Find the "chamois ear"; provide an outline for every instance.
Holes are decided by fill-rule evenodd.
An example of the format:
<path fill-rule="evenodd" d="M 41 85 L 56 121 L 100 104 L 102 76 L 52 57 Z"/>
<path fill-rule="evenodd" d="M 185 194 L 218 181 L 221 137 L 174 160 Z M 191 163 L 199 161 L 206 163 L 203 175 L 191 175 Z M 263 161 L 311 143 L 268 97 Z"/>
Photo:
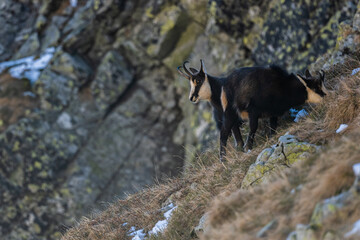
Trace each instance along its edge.
<path fill-rule="evenodd" d="M 305 74 L 306 78 L 311 78 L 312 77 L 308 69 L 306 69 Z"/>
<path fill-rule="evenodd" d="M 318 73 L 320 77 L 321 82 L 324 82 L 325 72 L 322 70 L 321 69 Z"/>
<path fill-rule="evenodd" d="M 204 62 L 202 59 L 200 59 L 201 65 L 200 71 L 198 72 L 203 72 L 206 76 L 207 74 Z"/>
<path fill-rule="evenodd" d="M 296 75 L 303 81 L 303 84 L 304 82 L 307 87 L 309 83 L 309 79 L 306 77 L 304 77 L 299 74 Z"/>
<path fill-rule="evenodd" d="M 190 67 L 190 71 L 194 74 L 195 74 L 199 71 L 197 69 Z"/>

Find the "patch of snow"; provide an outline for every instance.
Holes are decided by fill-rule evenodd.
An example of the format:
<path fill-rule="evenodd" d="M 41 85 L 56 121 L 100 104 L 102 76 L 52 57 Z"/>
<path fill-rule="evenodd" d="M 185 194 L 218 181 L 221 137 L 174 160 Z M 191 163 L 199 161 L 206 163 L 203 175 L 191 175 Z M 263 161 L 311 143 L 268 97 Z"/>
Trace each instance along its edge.
<path fill-rule="evenodd" d="M 353 69 L 351 75 L 354 75 L 360 71 L 360 68 L 355 68 L 357 69 Z"/>
<path fill-rule="evenodd" d="M 75 8 L 77 5 L 77 0 L 70 0 L 70 3 L 73 8 Z"/>
<path fill-rule="evenodd" d="M 336 130 L 336 133 L 340 133 L 345 130 L 348 126 L 347 124 L 340 124 L 339 128 Z"/>
<path fill-rule="evenodd" d="M 353 165 L 353 169 L 355 176 L 359 177 L 360 175 L 360 163 L 357 163 Z"/>
<path fill-rule="evenodd" d="M 358 221 L 353 224 L 353 227 L 351 231 L 347 232 L 344 236 L 346 238 L 347 238 L 351 237 L 355 235 L 360 236 L 360 218 Z"/>
<path fill-rule="evenodd" d="M 35 98 L 36 96 L 33 92 L 29 91 L 27 91 L 23 93 L 23 96 L 27 96 Z"/>
<path fill-rule="evenodd" d="M 295 122 L 299 122 L 300 119 L 303 118 L 308 115 L 308 112 L 304 109 L 301 110 L 297 113 L 295 118 L 294 121 Z"/>
<path fill-rule="evenodd" d="M 53 47 L 46 49 L 44 53 L 39 56 L 36 60 L 34 56 L 27 57 L 19 59 L 13 61 L 9 61 L 0 63 L 0 73 L 2 73 L 5 69 L 9 68 L 9 72 L 12 77 L 17 78 L 25 78 L 29 79 L 32 83 L 36 82 L 40 75 L 42 70 L 47 66 L 53 56 L 55 51 L 55 47 Z"/>
<path fill-rule="evenodd" d="M 298 112 L 299 111 L 293 108 L 292 108 L 288 111 L 290 112 L 290 116 L 292 117 L 296 117 L 296 115 Z"/>
<path fill-rule="evenodd" d="M 146 233 L 145 234 L 143 229 L 141 229 L 136 231 L 135 227 L 133 226 L 132 226 L 129 232 L 131 232 L 127 235 L 129 236 L 133 236 L 132 240 L 141 240 L 145 239 Z"/>
<path fill-rule="evenodd" d="M 125 226 L 129 223 L 126 222 L 121 225 L 124 226 Z"/>
<path fill-rule="evenodd" d="M 162 232 L 166 229 L 167 226 L 173 211 L 178 208 L 177 207 L 176 205 L 175 207 L 173 203 L 170 203 L 169 205 L 163 208 L 164 209 L 170 209 L 164 213 L 165 220 L 158 221 L 153 228 L 149 233 L 149 235 L 156 234 Z"/>

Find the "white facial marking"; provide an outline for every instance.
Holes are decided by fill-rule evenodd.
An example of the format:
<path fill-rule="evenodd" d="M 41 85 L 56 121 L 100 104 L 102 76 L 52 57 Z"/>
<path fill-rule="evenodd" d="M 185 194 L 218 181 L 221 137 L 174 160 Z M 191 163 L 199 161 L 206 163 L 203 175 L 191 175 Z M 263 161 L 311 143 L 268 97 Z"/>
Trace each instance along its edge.
<path fill-rule="evenodd" d="M 210 100 L 211 98 L 211 88 L 206 74 L 205 76 L 205 80 L 202 85 L 200 89 L 198 94 L 199 96 L 199 100 Z"/>
<path fill-rule="evenodd" d="M 194 93 L 195 89 L 195 85 L 193 81 L 192 80 L 191 78 L 190 83 L 190 88 L 191 86 L 190 91 L 189 98 L 191 101 L 191 97 Z"/>
<path fill-rule="evenodd" d="M 321 102 L 323 98 L 318 94 L 316 93 L 311 89 L 307 86 L 305 82 L 301 77 L 297 76 L 297 77 L 302 84 L 306 87 L 307 95 L 308 95 L 307 98 L 306 102 L 309 103 L 319 103 Z"/>

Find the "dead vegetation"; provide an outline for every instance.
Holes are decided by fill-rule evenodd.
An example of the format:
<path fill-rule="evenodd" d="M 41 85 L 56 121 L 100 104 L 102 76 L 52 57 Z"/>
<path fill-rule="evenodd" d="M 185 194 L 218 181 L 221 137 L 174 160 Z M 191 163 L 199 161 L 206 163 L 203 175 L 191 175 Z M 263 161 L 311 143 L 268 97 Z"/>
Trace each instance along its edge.
<path fill-rule="evenodd" d="M 229 151 L 225 166 L 218 162 L 217 150 L 204 153 L 184 171 L 183 176 L 147 189 L 124 200 L 116 201 L 104 211 L 90 218 L 83 218 L 78 225 L 72 228 L 63 236 L 63 240 L 96 239 L 132 239 L 128 235 L 131 226 L 147 231 L 152 229 L 156 222 L 163 219 L 163 213 L 158 210 L 171 201 L 178 207 L 172 216 L 166 231 L 148 239 L 193 239 L 197 237 L 192 230 L 205 212 L 209 212 L 208 229 L 200 239 L 256 239 L 256 233 L 274 219 L 276 223 L 270 231 L 265 239 L 284 239 L 299 223 L 308 224 L 316 203 L 349 189 L 354 180 L 352 165 L 360 161 L 360 147 L 358 143 L 360 136 L 360 73 L 353 76 L 347 71 L 342 74 L 332 74 L 328 80 L 332 90 L 323 103 L 313 108 L 310 115 L 304 120 L 287 128 L 280 129 L 278 135 L 267 141 L 265 137 L 249 155 L 233 150 Z M 271 183 L 244 190 L 239 190 L 247 170 L 261 150 L 274 143 L 279 136 L 288 131 L 303 140 L 322 145 L 321 153 L 314 156 L 306 161 L 298 163 L 274 178 Z M 360 218 L 360 200 L 347 206 L 339 213 L 334 214 L 324 222 L 322 227 L 316 233 L 321 237 L 327 230 L 349 231 L 353 223 Z M 350 126 L 340 134 L 335 134 L 336 130 L 343 122 Z"/>

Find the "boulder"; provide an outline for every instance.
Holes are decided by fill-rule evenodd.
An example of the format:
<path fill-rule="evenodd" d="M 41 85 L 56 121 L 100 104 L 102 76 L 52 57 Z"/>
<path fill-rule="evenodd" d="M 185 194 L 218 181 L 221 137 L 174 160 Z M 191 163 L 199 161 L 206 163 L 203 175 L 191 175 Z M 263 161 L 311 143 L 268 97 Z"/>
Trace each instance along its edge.
<path fill-rule="evenodd" d="M 307 159 L 314 153 L 319 150 L 319 147 L 313 144 L 298 141 L 295 136 L 291 135 L 285 135 L 280 137 L 278 143 L 269 148 L 264 149 L 258 156 L 255 163 L 251 165 L 242 183 L 242 188 L 246 188 L 250 186 L 269 181 L 271 177 L 272 173 L 283 170 L 289 167 L 296 162 Z"/>

